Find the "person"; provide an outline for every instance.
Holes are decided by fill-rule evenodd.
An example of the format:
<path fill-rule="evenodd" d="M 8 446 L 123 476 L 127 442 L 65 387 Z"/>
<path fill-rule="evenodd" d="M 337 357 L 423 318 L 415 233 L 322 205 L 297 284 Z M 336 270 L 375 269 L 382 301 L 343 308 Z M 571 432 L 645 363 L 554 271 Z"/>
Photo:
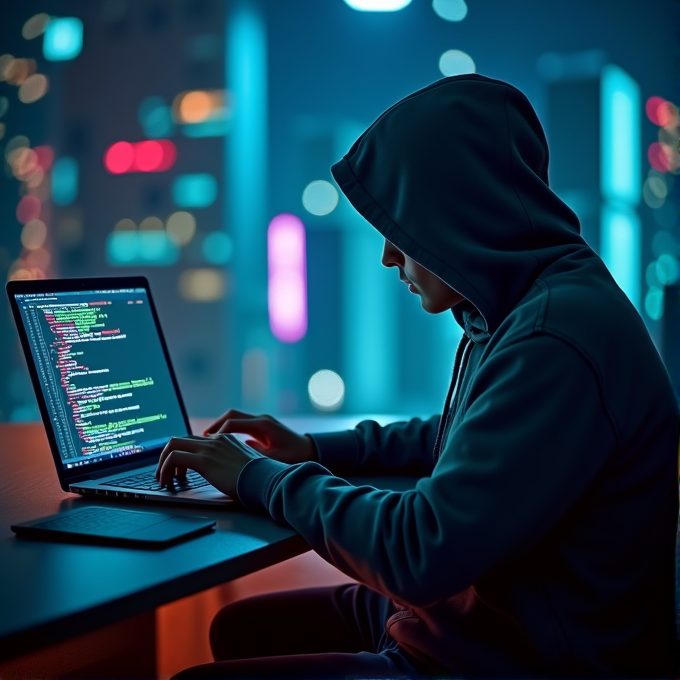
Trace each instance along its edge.
<path fill-rule="evenodd" d="M 529 100 L 512 85 L 477 74 L 443 78 L 403 99 L 382 114 L 332 169 L 333 177 L 356 210 L 386 239 L 381 263 L 396 270 L 429 313 L 451 312 L 464 332 L 455 356 L 453 376 L 441 416 L 381 426 L 369 420 L 341 433 L 296 435 L 273 418 L 229 411 L 202 436 L 171 439 L 160 457 L 158 474 L 161 485 L 190 467 L 251 510 L 264 512 L 294 528 L 322 558 L 356 580 L 356 584 L 262 596 L 227 606 L 214 620 L 210 638 L 217 663 L 187 669 L 179 677 L 426 677 L 671 677 L 674 663 L 674 563 L 677 516 L 678 407 L 669 377 L 638 313 L 595 252 L 581 239 L 578 218 L 548 187 L 548 142 Z M 417 475 L 414 489 L 400 492 L 355 486 L 343 477 L 353 474 Z M 238 443 L 232 433 L 248 434 L 250 447 Z"/>

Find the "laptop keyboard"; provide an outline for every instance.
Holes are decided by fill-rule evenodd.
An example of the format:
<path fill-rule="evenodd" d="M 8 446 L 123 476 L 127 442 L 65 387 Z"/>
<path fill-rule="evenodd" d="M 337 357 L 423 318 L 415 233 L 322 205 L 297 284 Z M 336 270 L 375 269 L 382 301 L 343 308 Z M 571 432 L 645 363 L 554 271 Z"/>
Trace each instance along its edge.
<path fill-rule="evenodd" d="M 116 479 L 105 482 L 106 485 L 116 487 L 141 490 L 158 491 L 163 490 L 156 480 L 154 472 L 148 472 Z M 176 491 L 184 491 L 198 488 L 208 486 L 209 482 L 196 472 L 192 470 L 187 470 L 186 478 L 173 477 L 173 489 Z"/>

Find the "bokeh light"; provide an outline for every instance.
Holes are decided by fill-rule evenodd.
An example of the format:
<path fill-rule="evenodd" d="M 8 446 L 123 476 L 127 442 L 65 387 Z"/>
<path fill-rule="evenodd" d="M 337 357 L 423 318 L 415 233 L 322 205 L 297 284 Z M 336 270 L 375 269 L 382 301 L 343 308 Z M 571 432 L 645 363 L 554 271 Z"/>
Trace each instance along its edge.
<path fill-rule="evenodd" d="M 186 269 L 181 275 L 179 281 L 179 290 L 182 297 L 188 300 L 198 302 L 213 302 L 222 299 L 226 292 L 226 282 L 224 272 L 217 269 L 207 268 Z"/>
<path fill-rule="evenodd" d="M 218 185 L 215 177 L 207 173 L 199 173 L 195 174 L 180 175 L 175 178 L 172 185 L 172 193 L 173 201 L 180 207 L 186 207 L 201 208 L 208 207 L 213 204 L 217 197 L 218 191 Z"/>
<path fill-rule="evenodd" d="M 121 141 L 114 144 L 107 149 L 104 158 L 104 163 L 107 170 L 114 174 L 120 174 L 128 172 L 132 168 L 134 161 L 134 152 L 132 144 L 125 141 Z"/>
<path fill-rule="evenodd" d="M 42 74 L 32 74 L 21 84 L 18 94 L 19 100 L 24 103 L 32 103 L 39 100 L 47 93 L 49 85 L 47 77 Z"/>
<path fill-rule="evenodd" d="M 11 54 L 2 54 L 0 57 L 0 82 L 7 80 L 7 71 L 9 66 L 14 60 L 14 56 Z"/>
<path fill-rule="evenodd" d="M 466 17 L 468 10 L 465 0 L 433 0 L 432 6 L 436 14 L 441 18 L 448 21 L 456 22 L 461 21 Z"/>
<path fill-rule="evenodd" d="M 41 209 L 41 202 L 36 196 L 28 195 L 22 197 L 20 200 L 16 210 L 16 215 L 17 219 L 21 224 L 25 224 L 40 217 Z"/>
<path fill-rule="evenodd" d="M 20 86 L 28 78 L 37 71 L 37 65 L 34 59 L 13 59 L 7 62 L 3 70 L 4 79 L 10 84 Z"/>
<path fill-rule="evenodd" d="M 663 285 L 671 285 L 677 282 L 680 271 L 677 258 L 670 254 L 661 254 L 656 263 L 656 272 L 659 282 Z"/>
<path fill-rule="evenodd" d="M 304 190 L 302 196 L 302 203 L 306 210 L 312 214 L 319 216 L 327 215 L 337 207 L 339 198 L 337 189 L 330 183 L 324 180 L 315 180 L 308 184 Z"/>
<path fill-rule="evenodd" d="M 109 264 L 116 266 L 148 265 L 155 266 L 169 266 L 175 264 L 179 257 L 179 248 L 171 241 L 163 230 L 115 230 L 108 235 L 106 243 L 106 253 Z"/>
<path fill-rule="evenodd" d="M 45 243 L 47 236 L 47 227 L 44 222 L 38 219 L 33 219 L 25 224 L 21 233 L 21 242 L 24 248 L 31 250 L 35 250 L 42 247 Z"/>
<path fill-rule="evenodd" d="M 55 204 L 61 206 L 71 205 L 76 200 L 78 193 L 79 170 L 78 163 L 75 158 L 65 156 L 58 159 L 54 164 L 52 175 L 52 198 Z"/>
<path fill-rule="evenodd" d="M 22 28 L 22 37 L 27 40 L 31 40 L 42 35 L 50 19 L 49 15 L 43 12 L 35 15 L 28 19 L 24 24 Z"/>
<path fill-rule="evenodd" d="M 4 96 L 0 96 L 0 117 L 4 116 L 7 111 L 8 111 L 9 107 L 9 102 L 8 98 Z"/>
<path fill-rule="evenodd" d="M 667 189 L 666 184 L 661 177 L 653 176 L 646 179 L 643 185 L 643 199 L 648 206 L 655 209 L 661 207 L 665 200 L 667 193 Z"/>
<path fill-rule="evenodd" d="M 139 106 L 138 113 L 138 120 L 146 137 L 155 139 L 166 137 L 174 133 L 175 125 L 172 116 L 171 108 L 167 106 L 162 98 L 157 96 L 151 96 L 142 100 Z"/>
<path fill-rule="evenodd" d="M 229 235 L 223 231 L 214 231 L 207 234 L 204 239 L 202 245 L 202 249 L 203 255 L 208 262 L 215 265 L 221 265 L 225 264 L 231 259 L 233 251 L 233 242 Z"/>
<path fill-rule="evenodd" d="M 648 159 L 651 166 L 656 170 L 662 173 L 668 172 L 671 168 L 671 165 L 669 157 L 669 152 L 665 147 L 665 146 L 658 142 L 653 142 L 648 149 Z"/>
<path fill-rule="evenodd" d="M 675 255 L 678 251 L 678 243 L 676 237 L 669 231 L 661 229 L 655 233 L 652 239 L 652 251 L 655 257 L 658 257 L 666 253 L 669 253 Z"/>
<path fill-rule="evenodd" d="M 139 231 L 149 231 L 162 230 L 164 227 L 162 220 L 156 216 L 148 216 L 141 221 L 139 225 Z"/>
<path fill-rule="evenodd" d="M 107 149 L 104 158 L 104 164 L 107 170 L 113 174 L 121 174 L 129 172 L 161 172 L 170 169 L 176 161 L 176 147 L 172 141 L 165 139 L 156 139 L 152 140 L 146 140 L 133 144 L 126 141 L 116 142 Z"/>
<path fill-rule="evenodd" d="M 41 169 L 46 172 L 50 170 L 54 161 L 54 151 L 52 147 L 45 145 L 37 146 L 33 149 L 37 156 L 38 163 Z"/>
<path fill-rule="evenodd" d="M 114 231 L 133 231 L 137 229 L 137 226 L 134 221 L 128 218 L 123 218 L 118 221 L 114 227 Z"/>
<path fill-rule="evenodd" d="M 45 27 L 43 43 L 43 56 L 49 61 L 60 61 L 73 59 L 79 55 L 82 49 L 83 39 L 83 23 L 78 17 L 66 17 L 64 18 L 52 18 Z"/>
<path fill-rule="evenodd" d="M 662 318 L 664 311 L 664 298 L 663 289 L 656 286 L 650 287 L 645 296 L 644 305 L 645 311 L 652 320 L 658 320 Z"/>
<path fill-rule="evenodd" d="M 323 369 L 313 374 L 308 383 L 308 392 L 311 404 L 318 410 L 326 412 L 336 411 L 341 408 L 344 401 L 345 393 L 345 385 L 343 380 L 338 374 L 331 370 Z"/>
<path fill-rule="evenodd" d="M 306 237 L 304 225 L 299 218 L 292 214 L 284 213 L 273 218 L 269 225 L 267 246 L 268 258 L 268 303 L 270 327 L 275 337 L 283 342 L 291 343 L 299 341 L 306 335 L 307 327 Z"/>
<path fill-rule="evenodd" d="M 169 216 L 166 223 L 166 230 L 170 239 L 178 246 L 183 246 L 189 243 L 194 237 L 196 230 L 196 219 L 191 213 L 184 211 L 177 211 Z"/>
<path fill-rule="evenodd" d="M 476 72 L 476 66 L 474 60 L 466 53 L 460 50 L 451 49 L 445 52 L 441 56 L 439 62 L 439 69 L 444 76 L 453 76 Z"/>
<path fill-rule="evenodd" d="M 213 120 L 224 120 L 229 114 L 227 103 L 227 93 L 223 90 L 193 90 L 179 93 L 174 99 L 172 108 L 174 117 L 177 122 L 191 125 Z"/>
<path fill-rule="evenodd" d="M 345 3 L 353 9 L 360 11 L 397 11 L 403 9 L 411 3 L 411 0 L 345 0 Z"/>

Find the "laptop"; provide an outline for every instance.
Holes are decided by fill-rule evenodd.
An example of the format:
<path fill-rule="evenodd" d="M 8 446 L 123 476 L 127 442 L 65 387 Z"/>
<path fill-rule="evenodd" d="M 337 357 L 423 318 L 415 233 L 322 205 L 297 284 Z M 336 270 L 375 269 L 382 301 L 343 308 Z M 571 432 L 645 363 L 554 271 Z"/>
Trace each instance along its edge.
<path fill-rule="evenodd" d="M 172 490 L 160 488 L 154 476 L 160 453 L 171 437 L 191 434 L 190 426 L 146 277 L 98 278 L 50 280 L 15 280 L 7 283 L 7 291 L 62 490 L 99 498 L 220 506 L 228 505 L 234 501 L 193 471 L 189 470 L 185 479 L 175 479 Z"/>

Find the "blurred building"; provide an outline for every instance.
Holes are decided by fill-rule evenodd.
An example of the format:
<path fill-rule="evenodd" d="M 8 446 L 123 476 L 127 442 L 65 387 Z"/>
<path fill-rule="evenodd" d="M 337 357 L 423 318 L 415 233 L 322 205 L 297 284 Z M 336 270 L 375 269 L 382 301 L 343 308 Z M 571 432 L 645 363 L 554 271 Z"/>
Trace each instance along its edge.
<path fill-rule="evenodd" d="M 3 277 L 148 275 L 189 414 L 210 417 L 230 407 L 283 414 L 316 412 L 426 414 L 441 408 L 459 331 L 451 318 L 427 316 L 392 272 L 380 267 L 381 240 L 336 191 L 329 170 L 367 125 L 399 98 L 441 77 L 472 70 L 513 83 L 528 95 L 548 131 L 553 187 L 581 218 L 586 239 L 605 259 L 635 303 L 656 340 L 663 315 L 663 288 L 678 280 L 677 153 L 677 2 L 620 3 L 614 0 L 560 2 L 485 0 L 402 0 L 396 11 L 360 11 L 361 0 L 29 0 L 0 7 L 0 151 L 4 168 L 0 181 L 0 268 Z M 0 420 L 37 419 L 38 413 L 5 297 L 0 298 Z M 623 126 L 621 112 L 604 119 L 610 97 L 603 95 L 608 73 L 624 74 L 632 123 Z M 631 193 L 613 193 L 606 186 L 605 161 L 630 169 Z"/>

